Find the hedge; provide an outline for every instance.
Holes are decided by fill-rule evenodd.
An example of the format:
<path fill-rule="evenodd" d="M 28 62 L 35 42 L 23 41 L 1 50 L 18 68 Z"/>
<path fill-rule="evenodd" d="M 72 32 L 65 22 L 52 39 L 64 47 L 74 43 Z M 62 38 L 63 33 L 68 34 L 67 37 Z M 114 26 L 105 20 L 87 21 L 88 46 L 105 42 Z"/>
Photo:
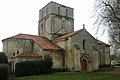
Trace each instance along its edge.
<path fill-rule="evenodd" d="M 4 54 L 6 53 L 0 52 L 0 64 L 5 63 L 7 64 L 8 63 L 8 59 L 6 55 Z"/>
<path fill-rule="evenodd" d="M 32 75 L 36 74 L 36 69 L 35 65 L 33 61 L 24 61 L 26 62 L 22 62 L 16 63 L 16 64 L 15 68 L 16 66 L 15 71 L 15 75 L 18 76 L 25 76 Z"/>
<path fill-rule="evenodd" d="M 8 80 L 9 72 L 9 68 L 8 64 L 0 64 L 0 80 Z"/>
<path fill-rule="evenodd" d="M 32 75 L 43 74 L 47 74 L 52 72 L 52 59 L 51 58 L 47 56 L 47 57 L 44 58 L 44 60 L 28 61 L 16 63 L 15 68 L 15 75 L 18 76 L 27 76 Z"/>
<path fill-rule="evenodd" d="M 52 58 L 47 55 L 44 57 L 43 66 L 44 64 L 43 68 L 44 69 L 40 71 L 43 71 L 43 74 L 51 73 L 52 69 L 52 63 L 53 65 L 52 61 Z"/>

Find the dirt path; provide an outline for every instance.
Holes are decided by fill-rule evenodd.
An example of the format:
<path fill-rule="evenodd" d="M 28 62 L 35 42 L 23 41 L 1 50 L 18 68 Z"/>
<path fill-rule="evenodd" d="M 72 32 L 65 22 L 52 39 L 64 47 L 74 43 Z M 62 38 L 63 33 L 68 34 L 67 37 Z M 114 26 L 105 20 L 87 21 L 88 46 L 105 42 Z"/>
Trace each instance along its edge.
<path fill-rule="evenodd" d="M 117 66 L 119 67 L 115 67 L 112 71 L 109 71 L 109 73 L 120 74 L 120 66 Z"/>
<path fill-rule="evenodd" d="M 100 73 L 107 73 L 116 74 L 120 74 L 120 66 L 116 66 L 115 68 L 114 66 L 114 69 L 110 71 L 104 72 L 97 72 Z"/>

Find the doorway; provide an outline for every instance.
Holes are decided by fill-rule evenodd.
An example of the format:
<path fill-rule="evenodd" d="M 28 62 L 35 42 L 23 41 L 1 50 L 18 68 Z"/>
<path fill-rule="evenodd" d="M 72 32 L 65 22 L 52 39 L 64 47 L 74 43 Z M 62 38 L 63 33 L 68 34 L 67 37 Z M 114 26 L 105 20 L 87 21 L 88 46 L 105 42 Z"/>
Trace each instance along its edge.
<path fill-rule="evenodd" d="M 82 71 L 87 71 L 87 63 L 86 59 L 83 59 L 82 63 L 81 61 L 82 65 Z"/>

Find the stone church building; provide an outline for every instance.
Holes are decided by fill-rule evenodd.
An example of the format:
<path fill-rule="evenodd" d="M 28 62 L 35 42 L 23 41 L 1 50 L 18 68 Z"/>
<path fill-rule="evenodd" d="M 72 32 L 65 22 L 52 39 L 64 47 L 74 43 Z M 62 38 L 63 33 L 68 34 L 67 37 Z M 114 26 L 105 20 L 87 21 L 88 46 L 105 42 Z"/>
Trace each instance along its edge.
<path fill-rule="evenodd" d="M 3 52 L 8 56 L 10 67 L 13 73 L 15 70 L 15 65 L 17 62 L 26 61 L 36 60 L 43 59 L 44 57 L 44 55 L 50 55 L 52 58 L 53 64 L 52 68 L 56 70 L 62 70 L 64 69 L 68 71 L 79 71 L 84 72 L 82 71 L 89 72 L 100 69 L 99 68 L 99 66 L 106 65 L 110 65 L 110 45 L 107 44 L 101 41 L 96 39 L 86 30 L 84 26 L 82 27 L 84 28 L 77 31 L 74 31 L 74 17 L 73 8 L 68 7 L 51 1 L 50 3 L 49 3 L 40 10 L 39 11 L 38 31 L 38 35 L 22 34 L 18 34 L 16 35 L 2 40 L 3 44 Z"/>

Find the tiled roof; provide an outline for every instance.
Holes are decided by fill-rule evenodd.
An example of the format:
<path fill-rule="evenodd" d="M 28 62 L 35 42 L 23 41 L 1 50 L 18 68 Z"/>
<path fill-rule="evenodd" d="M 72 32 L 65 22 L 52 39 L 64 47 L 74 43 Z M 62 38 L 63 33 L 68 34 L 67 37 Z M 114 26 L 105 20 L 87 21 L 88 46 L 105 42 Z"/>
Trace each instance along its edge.
<path fill-rule="evenodd" d="M 10 37 L 11 38 L 26 39 L 29 39 L 34 41 L 40 48 L 48 50 L 50 49 L 51 50 L 57 50 L 62 49 L 60 47 L 53 43 L 49 40 L 44 37 L 35 35 L 23 34 L 20 34 Z"/>
<path fill-rule="evenodd" d="M 81 29 L 79 30 L 65 34 L 60 37 L 57 38 L 53 41 L 58 41 L 66 38 L 74 35 L 80 31 L 83 29 Z"/>
<path fill-rule="evenodd" d="M 19 54 L 15 57 L 35 57 L 39 55 L 35 54 L 31 53 L 33 52 L 24 52 Z"/>

